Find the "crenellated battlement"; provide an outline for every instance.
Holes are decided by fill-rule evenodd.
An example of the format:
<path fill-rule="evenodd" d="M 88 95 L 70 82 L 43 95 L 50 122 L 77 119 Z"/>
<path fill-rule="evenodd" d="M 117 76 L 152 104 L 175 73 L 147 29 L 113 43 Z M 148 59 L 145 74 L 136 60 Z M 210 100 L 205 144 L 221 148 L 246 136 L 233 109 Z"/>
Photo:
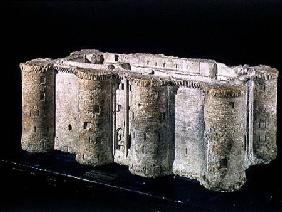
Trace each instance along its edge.
<path fill-rule="evenodd" d="M 58 72 L 69 73 L 75 73 L 76 68 L 66 67 L 55 66 L 55 70 Z"/>
<path fill-rule="evenodd" d="M 20 65 L 19 65 L 21 70 L 27 72 L 32 72 L 43 73 L 49 71 L 53 69 L 53 62 L 51 60 L 47 59 L 38 59 L 36 60 L 32 60 L 25 63 L 20 63 Z"/>
<path fill-rule="evenodd" d="M 193 88 L 204 89 L 207 85 L 207 83 L 198 81 L 184 80 L 174 80 L 175 85 L 180 86 L 186 87 L 189 88 Z"/>
<path fill-rule="evenodd" d="M 74 70 L 74 74 L 79 78 L 81 79 L 92 80 L 96 80 L 101 81 L 106 80 L 113 79 L 117 78 L 117 74 L 114 73 L 106 70 L 94 70 L 77 68 L 77 69 Z"/>
<path fill-rule="evenodd" d="M 207 92 L 213 96 L 213 97 L 224 98 L 236 98 L 241 96 L 243 92 L 242 88 L 240 87 L 228 87 L 218 86 L 216 87 L 211 87 L 207 89 Z"/>
<path fill-rule="evenodd" d="M 127 77 L 130 81 L 132 84 L 136 84 L 137 86 L 146 87 L 156 87 L 163 86 L 174 85 L 173 81 L 172 81 L 168 79 L 163 79 L 152 77 L 147 76 L 133 75 L 128 75 Z"/>

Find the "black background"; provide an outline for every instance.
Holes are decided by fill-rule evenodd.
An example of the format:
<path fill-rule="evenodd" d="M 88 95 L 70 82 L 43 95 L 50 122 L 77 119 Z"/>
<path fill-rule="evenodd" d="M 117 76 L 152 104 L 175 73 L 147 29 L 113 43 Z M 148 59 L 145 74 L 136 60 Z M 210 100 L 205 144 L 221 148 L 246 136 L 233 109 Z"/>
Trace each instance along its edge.
<path fill-rule="evenodd" d="M 123 53 L 145 52 L 150 53 L 160 53 L 182 57 L 215 59 L 216 61 L 232 65 L 247 64 L 252 65 L 265 64 L 282 70 L 281 50 L 282 46 L 282 4 L 280 0 L 275 1 L 251 0 L 226 1 L 222 0 L 213 1 L 165 0 L 135 0 L 57 1 L 11 1 L 1 4 L 1 21 L 2 61 L 1 80 L 2 92 L 1 105 L 5 107 L 2 110 L 2 124 L 1 155 L 9 154 L 19 149 L 21 132 L 21 79 L 18 64 L 37 57 L 49 57 L 54 58 L 67 56 L 71 51 L 94 48 L 103 51 Z M 279 129 L 277 141 L 279 151 L 278 158 L 269 168 L 262 167 L 260 171 L 252 173 L 258 180 L 254 182 L 259 187 L 261 183 L 274 187 L 281 186 L 279 169 L 282 169 L 281 154 L 282 145 L 280 131 Z M 278 93 L 278 130 L 281 125 L 280 121 L 281 113 L 279 109 L 281 105 L 280 81 L 279 80 Z"/>

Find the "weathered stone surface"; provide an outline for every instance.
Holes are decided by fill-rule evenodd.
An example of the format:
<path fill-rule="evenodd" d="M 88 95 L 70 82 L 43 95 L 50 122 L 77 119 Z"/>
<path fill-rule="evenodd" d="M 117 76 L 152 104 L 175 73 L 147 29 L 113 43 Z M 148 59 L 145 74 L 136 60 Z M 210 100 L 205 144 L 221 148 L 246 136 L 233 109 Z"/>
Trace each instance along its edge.
<path fill-rule="evenodd" d="M 131 144 L 129 165 L 129 169 L 132 173 L 148 177 L 155 177 L 165 175 L 172 174 L 172 169 L 174 150 L 174 140 L 172 137 L 174 128 L 169 125 L 173 124 L 171 121 L 171 107 L 175 106 L 168 103 L 175 103 L 170 101 L 169 95 L 173 95 L 169 90 L 169 86 L 158 86 L 158 84 L 143 78 L 136 78 L 131 78 L 133 94 L 130 109 L 132 112 L 131 121 L 131 128 L 130 132 L 131 138 Z"/>
<path fill-rule="evenodd" d="M 117 54 L 88 49 L 74 52 L 66 58 L 54 60 L 46 59 L 36 59 L 20 65 L 22 72 L 23 119 L 22 148 L 30 152 L 44 152 L 56 149 L 67 152 L 75 153 L 78 162 L 95 166 L 114 162 L 128 166 L 131 173 L 146 177 L 155 177 L 171 174 L 197 179 L 206 188 L 219 191 L 233 191 L 238 189 L 246 182 L 245 170 L 251 165 L 267 163 L 276 158 L 277 150 L 276 144 L 277 116 L 277 83 L 278 71 L 268 66 L 240 66 L 230 67 L 212 60 L 181 58 L 163 55 L 141 54 Z"/>
<path fill-rule="evenodd" d="M 246 106 L 245 102 L 246 96 L 245 86 L 235 88 L 227 87 L 217 87 L 209 89 L 206 96 L 204 113 L 205 115 L 205 134 L 206 150 L 206 162 L 205 173 L 200 182 L 210 189 L 217 190 L 237 190 L 243 185 L 246 179 L 244 162 L 245 152 L 244 145 L 246 141 L 246 128 L 247 118 L 245 113 L 241 113 L 246 110 Z"/>
<path fill-rule="evenodd" d="M 56 132 L 55 145 L 55 149 L 60 150 L 64 152 L 68 152 L 75 153 L 76 151 L 79 139 L 78 140 L 79 124 L 79 107 L 78 96 L 79 90 L 78 79 L 74 74 L 66 72 L 58 72 L 56 75 Z"/>
<path fill-rule="evenodd" d="M 202 175 L 206 165 L 205 157 L 206 153 L 206 148 L 204 141 L 204 133 L 205 129 L 204 120 L 204 106 L 205 94 L 202 90 L 194 88 L 184 87 L 180 87 L 177 92 L 175 106 L 175 156 L 174 165 L 173 169 L 174 173 L 179 175 L 198 179 Z"/>
<path fill-rule="evenodd" d="M 254 160 L 260 163 L 268 163 L 272 160 L 276 158 L 277 153 L 277 149 L 275 148 L 276 144 L 277 118 L 277 114 L 276 107 L 274 107 L 277 103 L 277 78 L 267 75 L 265 72 L 264 74 L 260 74 L 254 79 L 254 117 L 253 121 L 254 135 L 253 146 L 254 156 L 253 160 Z"/>
<path fill-rule="evenodd" d="M 34 60 L 28 63 L 22 64 L 20 66 L 22 70 L 22 137 L 21 141 L 22 145 L 22 149 L 26 150 L 30 152 L 45 152 L 50 151 L 54 149 L 54 137 L 55 133 L 54 124 L 55 120 L 54 109 L 54 80 L 55 72 L 52 64 L 49 60 L 37 59 L 39 60 Z"/>
<path fill-rule="evenodd" d="M 81 163 L 96 166 L 111 163 L 113 162 L 113 152 L 112 134 L 109 132 L 112 132 L 112 95 L 113 83 L 115 83 L 114 74 L 109 72 L 107 73 L 92 73 L 84 72 L 84 70 L 80 70 L 76 73 L 79 75 L 78 83 L 79 81 L 79 95 L 78 99 L 79 105 L 79 119 L 78 132 L 79 136 L 78 140 L 79 142 L 77 150 L 76 160 Z"/>

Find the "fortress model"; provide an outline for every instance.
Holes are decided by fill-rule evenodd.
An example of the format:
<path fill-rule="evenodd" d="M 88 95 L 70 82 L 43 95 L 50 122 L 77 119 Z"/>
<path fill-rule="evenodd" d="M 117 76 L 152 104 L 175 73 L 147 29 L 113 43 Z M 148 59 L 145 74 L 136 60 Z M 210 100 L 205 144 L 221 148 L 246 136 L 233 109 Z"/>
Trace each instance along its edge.
<path fill-rule="evenodd" d="M 208 189 L 223 191 L 233 191 L 239 189 L 246 181 L 245 170 L 251 165 L 262 163 L 266 164 L 276 158 L 277 150 L 276 143 L 277 117 L 277 83 L 278 71 L 268 66 L 240 66 L 230 67 L 212 60 L 179 58 L 170 56 L 146 54 L 124 54 L 104 53 L 97 50 L 82 50 L 62 59 L 36 59 L 20 64 L 22 72 L 22 149 L 31 152 L 47 152 L 55 149 L 76 154 L 76 159 L 79 163 L 96 166 L 115 162 L 128 166 L 131 173 L 145 177 L 156 177 L 173 174 L 196 179 Z"/>

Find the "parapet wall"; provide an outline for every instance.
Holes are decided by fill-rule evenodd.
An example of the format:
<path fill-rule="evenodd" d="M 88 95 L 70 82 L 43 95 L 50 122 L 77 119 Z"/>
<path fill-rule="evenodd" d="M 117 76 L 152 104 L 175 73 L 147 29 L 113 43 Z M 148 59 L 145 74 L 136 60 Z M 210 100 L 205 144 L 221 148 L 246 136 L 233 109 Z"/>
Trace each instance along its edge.
<path fill-rule="evenodd" d="M 178 89 L 177 94 L 175 100 L 175 158 L 173 166 L 173 172 L 178 175 L 197 179 L 201 176 L 206 164 L 205 159 L 206 151 L 204 143 L 204 108 L 205 94 L 203 90 L 193 86 L 189 87 L 181 86 Z"/>
<path fill-rule="evenodd" d="M 78 79 L 76 75 L 70 72 L 65 72 L 59 71 L 56 75 L 56 130 L 55 149 L 60 150 L 64 152 L 68 152 L 75 153 L 76 151 L 79 139 L 78 137 L 79 125 L 79 107 L 78 103 L 79 91 L 79 86 Z"/>
<path fill-rule="evenodd" d="M 205 77 L 215 78 L 217 74 L 217 66 L 216 62 L 212 60 L 198 59 L 193 59 L 179 58 L 170 56 L 160 55 L 162 54 L 157 55 L 147 54 L 122 54 L 104 53 L 103 56 L 105 60 L 104 63 L 129 63 L 134 66 L 139 67 L 145 67 L 155 69 L 160 69 L 169 70 L 180 71 L 187 74 L 204 76 Z"/>

